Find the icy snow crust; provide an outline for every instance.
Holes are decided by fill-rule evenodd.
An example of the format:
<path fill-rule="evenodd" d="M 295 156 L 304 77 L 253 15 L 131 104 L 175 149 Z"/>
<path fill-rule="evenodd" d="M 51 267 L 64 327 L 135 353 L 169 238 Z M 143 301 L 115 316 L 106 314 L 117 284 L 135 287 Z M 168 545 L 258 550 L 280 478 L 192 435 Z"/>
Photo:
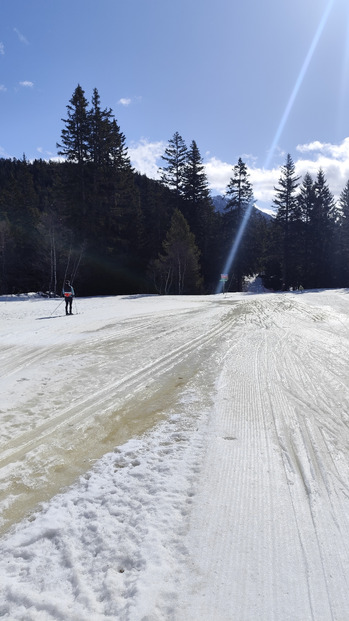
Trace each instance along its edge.
<path fill-rule="evenodd" d="M 345 290 L 274 294 L 234 294 L 192 297 L 137 296 L 108 298 L 77 299 L 73 316 L 65 317 L 59 301 L 31 296 L 0 298 L 0 510 L 0 617 L 14 621 L 98 621 L 106 619 L 132 621 L 342 621 L 349 619 L 349 292 Z"/>

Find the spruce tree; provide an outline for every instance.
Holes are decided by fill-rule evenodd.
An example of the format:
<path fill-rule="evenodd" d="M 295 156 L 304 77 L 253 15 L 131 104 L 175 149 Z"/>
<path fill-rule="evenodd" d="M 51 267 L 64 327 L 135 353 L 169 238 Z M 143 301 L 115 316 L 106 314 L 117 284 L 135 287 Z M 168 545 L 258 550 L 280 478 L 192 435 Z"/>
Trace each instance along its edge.
<path fill-rule="evenodd" d="M 75 227 L 78 221 L 84 223 L 88 211 L 87 198 L 89 194 L 87 184 L 85 165 L 90 159 L 90 127 L 88 111 L 88 103 L 83 90 L 79 84 L 73 94 L 67 107 L 67 119 L 62 119 L 65 124 L 65 128 L 61 132 L 61 143 L 57 143 L 58 154 L 64 156 L 67 162 L 66 173 L 66 186 L 69 191 L 70 207 L 70 216 L 71 224 Z"/>
<path fill-rule="evenodd" d="M 253 191 L 252 186 L 249 180 L 249 173 L 246 165 L 240 157 L 237 164 L 233 168 L 233 174 L 228 184 L 226 191 L 226 196 L 229 198 L 226 206 L 226 211 L 230 211 L 236 209 L 240 217 L 253 200 Z"/>
<path fill-rule="evenodd" d="M 172 217 L 170 228 L 163 243 L 163 254 L 159 255 L 158 260 L 154 261 L 150 267 L 153 280 L 158 291 L 165 294 L 174 293 L 178 295 L 200 293 L 202 281 L 201 278 L 199 260 L 199 251 L 195 242 L 195 237 L 191 231 L 188 224 L 181 211 L 176 209 Z"/>
<path fill-rule="evenodd" d="M 228 201 L 225 208 L 225 212 L 223 221 L 227 252 L 239 233 L 245 215 L 248 208 L 252 208 L 253 198 L 253 190 L 252 185 L 249 180 L 249 173 L 246 165 L 240 157 L 237 164 L 233 168 L 233 173 L 226 190 L 226 194 Z M 248 227 L 251 231 L 251 224 L 252 218 L 250 214 L 250 222 L 245 224 L 247 228 L 243 233 L 232 268 L 235 276 L 235 287 L 238 291 L 242 291 L 243 280 L 243 276 L 248 274 L 250 270 L 248 265 L 250 258 L 248 255 Z"/>
<path fill-rule="evenodd" d="M 186 165 L 183 174 L 183 195 L 189 207 L 188 212 L 194 223 L 198 219 L 196 215 L 197 206 L 210 199 L 207 179 L 202 158 L 195 140 L 193 140 L 187 153 L 186 158 Z"/>
<path fill-rule="evenodd" d="M 92 105 L 88 113 L 89 129 L 88 141 L 89 145 L 90 159 L 96 168 L 107 164 L 109 160 L 109 141 L 110 129 L 112 121 L 112 109 L 101 109 L 100 97 L 97 88 L 93 88 Z"/>
<path fill-rule="evenodd" d="M 315 193 L 314 184 L 311 175 L 307 172 L 304 177 L 300 189 L 298 197 L 298 201 L 302 226 L 299 251 L 301 267 L 299 279 L 299 284 L 302 284 L 305 288 L 309 288 L 311 285 L 311 251 L 312 229 L 311 223 L 315 206 Z"/>
<path fill-rule="evenodd" d="M 339 197 L 339 221 L 337 242 L 337 269 L 338 279 L 340 286 L 349 287 L 349 180 L 348 180 Z"/>
<path fill-rule="evenodd" d="M 337 216 L 333 194 L 331 192 L 322 169 L 319 169 L 314 185 L 315 201 L 310 224 L 311 228 L 311 247 L 312 285 L 314 287 L 321 287 L 332 286 L 333 280 L 333 264 L 334 250 L 333 246 L 334 238 L 334 229 L 335 221 Z"/>
<path fill-rule="evenodd" d="M 78 84 L 67 107 L 67 119 L 62 119 L 66 126 L 61 132 L 61 144 L 57 142 L 58 154 L 64 156 L 67 160 L 81 165 L 89 159 L 90 126 L 88 112 L 88 103 L 83 90 Z"/>
<path fill-rule="evenodd" d="M 294 247 L 297 234 L 296 229 L 292 224 L 300 217 L 299 205 L 297 195 L 298 182 L 300 177 L 296 175 L 294 162 L 290 154 L 287 154 L 285 165 L 281 167 L 281 174 L 279 180 L 279 186 L 275 188 L 276 195 L 273 202 L 277 209 L 276 223 L 277 223 L 280 235 L 280 245 L 279 249 L 282 278 L 282 288 L 287 290 L 297 277 L 294 272 L 292 274 L 292 260 L 294 256 Z"/>
<path fill-rule="evenodd" d="M 201 155 L 195 140 L 193 140 L 187 153 L 186 166 L 184 170 L 183 195 L 184 200 L 182 210 L 194 235 L 201 254 L 201 264 L 206 287 L 212 287 L 214 278 L 216 276 L 217 266 L 213 260 L 213 252 L 215 225 L 215 216 L 214 209 L 208 185 L 207 177 Z"/>
<path fill-rule="evenodd" d="M 161 182 L 174 192 L 176 205 L 178 208 L 179 204 L 179 200 L 183 195 L 184 176 L 187 160 L 187 148 L 183 139 L 177 131 L 169 141 L 168 145 L 162 158 L 168 165 L 161 168 Z"/>

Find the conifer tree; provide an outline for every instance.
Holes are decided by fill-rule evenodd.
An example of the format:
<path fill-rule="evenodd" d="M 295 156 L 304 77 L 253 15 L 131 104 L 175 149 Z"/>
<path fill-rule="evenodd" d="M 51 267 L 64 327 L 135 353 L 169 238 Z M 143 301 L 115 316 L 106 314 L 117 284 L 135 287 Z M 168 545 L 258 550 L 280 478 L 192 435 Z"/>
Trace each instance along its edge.
<path fill-rule="evenodd" d="M 187 153 L 186 158 L 186 165 L 183 172 L 183 195 L 189 206 L 189 213 L 195 213 L 197 206 L 205 201 L 209 201 L 210 197 L 207 179 L 202 158 L 195 140 L 193 140 Z M 194 216 L 193 221 L 197 220 Z"/>
<path fill-rule="evenodd" d="M 315 201 L 310 224 L 311 226 L 311 259 L 313 287 L 332 286 L 333 253 L 334 231 L 334 224 L 337 216 L 333 194 L 331 192 L 322 169 L 319 169 L 314 185 Z"/>
<path fill-rule="evenodd" d="M 310 174 L 307 172 L 304 177 L 300 189 L 298 197 L 301 225 L 300 243 L 298 249 L 301 267 L 299 277 L 299 283 L 308 288 L 311 286 L 311 279 L 310 272 L 312 229 L 311 225 L 315 204 L 315 192 L 313 180 Z"/>
<path fill-rule="evenodd" d="M 161 182 L 174 192 L 176 200 L 176 206 L 179 207 L 179 198 L 183 197 L 184 174 L 187 161 L 187 148 L 183 139 L 177 131 L 169 141 L 168 145 L 162 158 L 168 165 L 161 168 Z"/>
<path fill-rule="evenodd" d="M 170 228 L 163 243 L 163 252 L 155 262 L 151 265 L 151 270 L 156 287 L 162 293 L 173 293 L 181 295 L 187 293 L 196 293 L 200 292 L 202 282 L 200 273 L 199 256 L 199 251 L 196 245 L 194 236 L 190 229 L 188 224 L 180 210 L 176 209 L 172 217 Z"/>
<path fill-rule="evenodd" d="M 88 112 L 88 103 L 83 90 L 78 84 L 67 107 L 67 119 L 62 119 L 66 126 L 61 132 L 61 144 L 57 143 L 58 154 L 64 156 L 67 160 L 75 163 L 82 164 L 88 160 L 90 156 L 89 150 L 90 134 L 90 128 Z"/>
<path fill-rule="evenodd" d="M 195 140 L 193 140 L 187 152 L 186 166 L 184 170 L 183 196 L 184 200 L 181 209 L 194 235 L 201 254 L 201 263 L 204 279 L 207 286 L 213 281 L 216 274 L 217 268 L 213 259 L 213 247 L 215 240 L 215 216 L 214 209 L 208 185 L 207 177 L 201 155 Z"/>
<path fill-rule="evenodd" d="M 280 249 L 279 247 L 282 278 L 282 287 L 287 290 L 291 284 L 291 282 L 296 276 L 292 272 L 292 257 L 294 257 L 294 246 L 297 233 L 296 228 L 291 225 L 300 218 L 299 205 L 296 192 L 299 182 L 300 177 L 296 175 L 294 162 L 290 154 L 287 154 L 285 165 L 281 167 L 281 174 L 279 180 L 279 186 L 275 188 L 276 195 L 273 201 L 278 210 L 277 213 L 276 221 L 280 234 Z"/>
<path fill-rule="evenodd" d="M 65 124 L 65 128 L 61 132 L 61 143 L 57 143 L 58 154 L 65 157 L 67 163 L 71 165 L 66 168 L 66 185 L 69 190 L 70 196 L 70 211 L 69 215 L 71 223 L 74 227 L 78 221 L 85 222 L 88 208 L 87 203 L 88 190 L 86 186 L 86 174 L 85 165 L 90 157 L 90 127 L 88 111 L 88 103 L 83 90 L 79 84 L 73 94 L 67 107 L 67 119 L 62 119 Z"/>
<path fill-rule="evenodd" d="M 88 141 L 89 145 L 90 159 L 96 168 L 102 166 L 108 163 L 109 157 L 110 128 L 112 121 L 112 113 L 111 109 L 101 109 L 100 98 L 97 88 L 94 88 L 91 102 L 92 106 L 88 113 L 89 129 Z"/>
<path fill-rule="evenodd" d="M 340 279 L 340 285 L 342 286 L 349 287 L 349 180 L 348 180 L 339 197 L 339 222 L 337 242 L 337 265 L 338 281 Z"/>
<path fill-rule="evenodd" d="M 233 173 L 227 186 L 226 195 L 228 199 L 225 210 L 223 221 L 227 246 L 227 251 L 239 232 L 243 219 L 248 208 L 252 207 L 253 199 L 253 190 L 252 185 L 249 180 L 249 173 L 246 165 L 240 157 L 237 164 L 233 168 Z M 249 274 L 249 268 L 248 264 L 250 259 L 248 255 L 248 233 L 246 228 L 240 242 L 232 268 L 235 275 L 235 287 L 238 291 L 242 291 L 243 276 Z M 250 222 L 245 225 L 251 229 L 252 216 Z"/>
<path fill-rule="evenodd" d="M 133 172 L 127 147 L 126 146 L 126 138 L 119 126 L 115 118 L 114 118 L 111 123 L 109 135 L 109 140 L 108 144 L 109 148 L 109 163 L 114 166 L 117 171 L 128 174 Z"/>
<path fill-rule="evenodd" d="M 231 211 L 236 209 L 239 216 L 240 217 L 253 200 L 253 191 L 252 186 L 249 180 L 249 173 L 246 165 L 240 157 L 237 164 L 233 168 L 233 174 L 227 186 L 226 193 L 228 200 L 226 208 L 226 211 Z"/>

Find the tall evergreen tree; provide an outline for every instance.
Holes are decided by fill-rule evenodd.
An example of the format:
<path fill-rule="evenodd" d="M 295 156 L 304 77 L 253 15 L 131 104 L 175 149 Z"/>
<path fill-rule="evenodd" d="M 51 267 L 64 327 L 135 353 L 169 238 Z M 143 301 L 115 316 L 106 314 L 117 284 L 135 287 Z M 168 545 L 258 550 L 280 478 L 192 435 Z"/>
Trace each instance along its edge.
<path fill-rule="evenodd" d="M 320 169 L 314 184 L 315 201 L 310 224 L 311 226 L 311 255 L 312 277 L 313 287 L 321 287 L 332 286 L 333 280 L 333 258 L 334 226 L 336 218 L 336 213 L 334 197 L 330 190 L 322 169 Z"/>
<path fill-rule="evenodd" d="M 299 278 L 299 283 L 308 288 L 311 286 L 310 266 L 312 230 L 311 226 L 312 218 L 315 206 L 315 193 L 314 184 L 311 175 L 307 172 L 304 177 L 299 191 L 298 200 L 300 215 L 302 225 L 299 248 L 299 259 L 301 266 Z"/>
<path fill-rule="evenodd" d="M 249 174 L 246 164 L 239 158 L 238 163 L 233 168 L 233 173 L 226 190 L 226 195 L 228 199 L 223 220 L 223 224 L 225 229 L 225 237 L 227 244 L 227 252 L 229 251 L 229 247 L 234 241 L 241 230 L 242 222 L 248 208 L 252 208 L 253 198 L 253 189 L 249 179 Z M 232 268 L 235 276 L 235 287 L 238 291 L 242 291 L 243 280 L 243 276 L 249 273 L 248 238 L 247 230 L 246 228 L 239 244 Z M 251 221 L 245 225 L 250 228 Z"/>
<path fill-rule="evenodd" d="M 118 222 L 116 227 L 121 235 L 122 226 L 121 221 L 125 219 L 128 202 L 133 191 L 132 169 L 126 145 L 126 140 L 118 125 L 110 108 L 101 109 L 99 91 L 95 88 L 93 92 L 92 106 L 89 112 L 90 128 L 89 142 L 90 146 L 93 185 L 91 199 L 91 210 L 95 212 L 102 226 L 109 230 Z"/>
<path fill-rule="evenodd" d="M 337 243 L 336 247 L 337 249 L 337 259 L 336 263 L 337 271 L 337 279 L 340 286 L 349 287 L 349 180 L 348 180 L 339 197 L 339 221 Z"/>
<path fill-rule="evenodd" d="M 294 162 L 290 154 L 287 154 L 285 165 L 281 167 L 281 174 L 279 180 L 279 186 L 275 188 L 276 195 L 273 202 L 277 209 L 276 221 L 280 235 L 280 248 L 279 248 L 283 288 L 288 289 L 296 275 L 292 271 L 292 261 L 295 255 L 294 248 L 298 234 L 298 230 L 292 224 L 299 220 L 300 214 L 296 191 L 298 186 L 300 177 L 296 175 Z"/>
<path fill-rule="evenodd" d="M 84 224 L 88 209 L 87 200 L 88 193 L 85 164 L 90 160 L 90 126 L 88 110 L 88 102 L 82 87 L 78 84 L 67 106 L 67 119 L 62 119 L 65 125 L 61 132 L 61 143 L 57 143 L 58 154 L 66 157 L 66 185 L 70 195 L 70 210 L 69 217 L 72 225 L 75 227 L 78 221 Z"/>
<path fill-rule="evenodd" d="M 156 261 L 151 264 L 150 269 L 156 288 L 159 292 L 167 294 L 172 292 L 179 295 L 191 293 L 199 293 L 201 289 L 201 280 L 199 260 L 199 251 L 196 245 L 194 235 L 190 230 L 189 226 L 182 213 L 176 209 L 172 217 L 170 228 L 163 243 L 163 252 Z"/>
<path fill-rule="evenodd" d="M 67 107 L 67 119 L 62 119 L 66 126 L 61 132 L 61 144 L 57 142 L 58 154 L 64 156 L 68 161 L 80 164 L 80 165 L 87 161 L 90 157 L 89 149 L 90 135 L 90 127 L 88 111 L 88 103 L 83 90 L 78 84 Z"/>
<path fill-rule="evenodd" d="M 201 254 L 201 264 L 206 287 L 212 288 L 214 280 L 217 274 L 217 266 L 213 258 L 213 245 L 215 241 L 215 216 L 214 209 L 208 185 L 207 177 L 201 155 L 195 140 L 193 140 L 187 153 L 186 166 L 184 170 L 183 195 L 184 200 L 182 210 L 194 235 Z"/>
<path fill-rule="evenodd" d="M 112 109 L 101 109 L 100 97 L 97 88 L 93 88 L 92 105 L 88 113 L 89 129 L 88 139 L 90 158 L 95 167 L 105 166 L 108 162 L 110 157 L 110 138 L 112 119 Z"/>
<path fill-rule="evenodd" d="M 109 147 L 109 163 L 114 166 L 117 171 L 128 174 L 134 171 L 133 170 L 127 148 L 126 143 L 126 138 L 117 122 L 115 118 L 111 122 L 108 145 Z"/>
<path fill-rule="evenodd" d="M 187 148 L 183 139 L 177 131 L 169 141 L 168 145 L 162 158 L 168 165 L 161 168 L 161 182 L 174 192 L 176 201 L 176 206 L 179 207 L 179 200 L 183 195 L 184 176 L 187 160 Z"/>
<path fill-rule="evenodd" d="M 241 218 L 243 212 L 253 200 L 253 189 L 249 179 L 249 175 L 247 167 L 240 157 L 237 164 L 233 168 L 233 174 L 227 186 L 226 193 L 228 200 L 226 208 L 226 211 L 231 211 L 235 209 Z"/>
<path fill-rule="evenodd" d="M 186 165 L 183 174 L 183 195 L 189 207 L 188 212 L 189 216 L 192 220 L 193 224 L 197 221 L 197 207 L 204 202 L 210 200 L 210 196 L 207 179 L 202 158 L 195 140 L 193 140 L 187 153 L 186 158 Z"/>

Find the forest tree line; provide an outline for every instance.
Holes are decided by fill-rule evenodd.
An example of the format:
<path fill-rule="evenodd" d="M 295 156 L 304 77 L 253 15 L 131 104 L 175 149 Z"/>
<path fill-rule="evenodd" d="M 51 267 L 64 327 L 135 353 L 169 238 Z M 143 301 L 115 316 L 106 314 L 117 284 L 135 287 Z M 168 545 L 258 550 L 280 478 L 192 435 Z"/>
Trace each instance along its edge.
<path fill-rule="evenodd" d="M 170 140 L 162 158 L 161 177 L 158 182 L 134 171 L 127 151 L 126 140 L 110 108 L 102 108 L 98 90 L 94 89 L 90 104 L 79 84 L 70 99 L 57 150 L 63 161 L 0 159 L 0 294 L 40 291 L 59 295 L 64 279 L 69 277 L 79 295 L 106 295 L 144 293 L 176 294 L 215 293 L 227 257 L 247 210 L 253 203 L 253 189 L 246 164 L 239 158 L 226 189 L 226 203 L 223 213 L 214 209 L 202 158 L 194 139 L 188 147 L 177 131 Z M 349 287 L 349 181 L 336 202 L 329 188 L 323 170 L 314 179 L 307 173 L 302 180 L 296 175 L 292 157 L 288 154 L 275 190 L 274 204 L 277 216 L 269 220 L 253 207 L 235 259 L 229 270 L 229 291 L 242 291 L 245 278 L 258 273 L 262 275 L 265 287 L 276 291 L 302 286 L 307 288 Z"/>

